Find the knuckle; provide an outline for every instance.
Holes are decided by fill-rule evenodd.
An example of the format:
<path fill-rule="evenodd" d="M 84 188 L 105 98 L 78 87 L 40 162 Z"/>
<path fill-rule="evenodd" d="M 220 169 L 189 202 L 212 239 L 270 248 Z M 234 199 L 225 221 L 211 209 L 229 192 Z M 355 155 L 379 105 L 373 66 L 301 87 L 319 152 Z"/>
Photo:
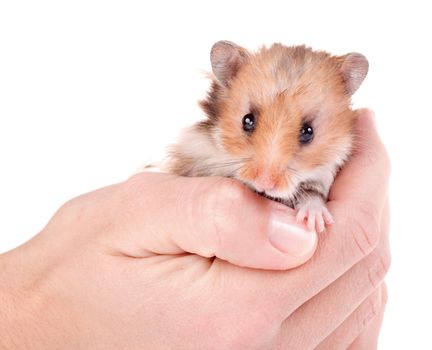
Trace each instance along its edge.
<path fill-rule="evenodd" d="M 54 217 L 54 218 L 59 220 L 63 222 L 73 222 L 77 224 L 85 222 L 92 216 L 92 208 L 87 205 L 86 201 L 81 200 L 82 197 L 77 197 L 72 199 L 71 199 L 64 203 L 58 210 Z"/>
<path fill-rule="evenodd" d="M 206 189 L 201 197 L 201 208 L 205 213 L 214 217 L 214 218 L 227 217 L 233 217 L 233 211 L 235 212 L 240 206 L 239 204 L 245 201 L 246 197 L 246 192 L 247 190 L 244 185 L 228 178 L 221 178 L 215 186 L 211 186 Z"/>
<path fill-rule="evenodd" d="M 357 249 L 362 256 L 366 256 L 377 246 L 380 238 L 380 225 L 378 216 L 376 212 L 371 207 L 363 206 L 359 206 L 360 212 L 354 216 L 351 216 L 351 221 L 348 226 L 350 229 L 350 234 L 353 241 Z"/>
<path fill-rule="evenodd" d="M 244 200 L 249 190 L 241 183 L 237 181 L 227 178 L 221 178 L 217 184 L 214 188 L 218 194 L 220 198 L 229 203 L 236 203 Z"/>
<path fill-rule="evenodd" d="M 391 260 L 389 252 L 385 251 L 386 252 L 381 252 L 376 254 L 374 258 L 374 262 L 371 268 L 368 269 L 368 276 L 371 287 L 375 289 L 381 284 L 388 272 L 391 264 Z"/>
<path fill-rule="evenodd" d="M 360 334 L 367 326 L 379 313 L 381 309 L 381 298 L 380 291 L 378 290 L 371 295 L 366 299 L 365 304 L 365 309 L 360 312 L 357 319 L 359 332 Z"/>
<path fill-rule="evenodd" d="M 381 266 L 384 276 L 387 274 L 391 266 L 391 255 L 389 249 L 385 249 L 380 256 L 380 260 Z"/>
<path fill-rule="evenodd" d="M 245 201 L 247 188 L 240 183 L 231 179 L 225 178 L 220 178 L 216 183 L 210 184 L 194 197 L 199 198 L 194 209 L 194 213 L 189 216 L 193 217 L 202 216 L 207 218 L 205 230 L 210 231 L 206 233 L 210 240 L 206 245 L 209 249 L 208 256 L 214 256 L 216 251 L 221 251 L 223 247 L 227 245 L 226 240 L 229 232 L 237 228 L 237 224 L 238 211 L 241 207 L 241 203 Z"/>
<path fill-rule="evenodd" d="M 385 282 L 381 285 L 381 306 L 383 309 L 386 305 L 388 300 L 388 293 L 387 288 Z"/>

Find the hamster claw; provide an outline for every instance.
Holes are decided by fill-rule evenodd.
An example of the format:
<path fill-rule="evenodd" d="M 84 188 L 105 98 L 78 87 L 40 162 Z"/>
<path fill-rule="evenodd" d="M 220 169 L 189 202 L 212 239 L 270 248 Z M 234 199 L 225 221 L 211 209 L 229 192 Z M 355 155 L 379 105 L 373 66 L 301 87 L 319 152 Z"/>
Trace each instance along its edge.
<path fill-rule="evenodd" d="M 330 225 L 334 223 L 333 217 L 323 202 L 319 197 L 310 198 L 296 206 L 297 211 L 296 220 L 298 222 L 302 222 L 306 221 L 306 224 L 309 230 L 316 230 L 316 232 L 321 233 L 325 230 L 325 227 Z"/>

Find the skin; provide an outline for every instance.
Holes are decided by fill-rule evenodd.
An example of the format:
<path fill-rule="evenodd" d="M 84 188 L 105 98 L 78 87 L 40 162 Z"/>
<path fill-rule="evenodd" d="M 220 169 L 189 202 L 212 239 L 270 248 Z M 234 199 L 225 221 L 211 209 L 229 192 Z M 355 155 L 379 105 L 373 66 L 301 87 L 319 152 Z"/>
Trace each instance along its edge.
<path fill-rule="evenodd" d="M 66 203 L 39 234 L 23 245 L 0 256 L 0 348 L 11 349 L 144 349 L 312 349 L 373 349 L 376 345 L 386 299 L 386 291 L 383 281 L 389 266 L 387 185 L 389 176 L 389 160 L 376 132 L 371 112 L 363 110 L 358 122 L 359 148 L 338 177 L 330 194 L 329 209 L 335 217 L 335 224 L 318 238 L 301 224 L 295 224 L 295 211 L 256 195 L 239 182 L 223 178 L 184 178 L 165 174 L 141 173 L 124 182 L 81 196 Z"/>

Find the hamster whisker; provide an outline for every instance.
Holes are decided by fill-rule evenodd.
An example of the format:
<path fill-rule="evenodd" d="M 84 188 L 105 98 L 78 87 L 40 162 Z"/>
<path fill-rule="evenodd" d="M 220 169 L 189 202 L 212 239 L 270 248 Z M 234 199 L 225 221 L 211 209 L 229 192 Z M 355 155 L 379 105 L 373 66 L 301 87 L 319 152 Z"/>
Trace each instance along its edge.
<path fill-rule="evenodd" d="M 234 178 L 235 178 L 236 173 L 237 173 L 247 164 L 244 164 L 235 169 L 233 169 L 229 175 L 229 177 Z"/>
<path fill-rule="evenodd" d="M 221 181 L 225 178 L 229 178 L 236 179 L 236 173 L 246 165 L 244 164 L 242 164 L 242 165 L 232 170 L 230 173 L 226 174 L 219 178 L 215 180 L 214 185 L 215 185 L 220 181 Z"/>
<path fill-rule="evenodd" d="M 286 170 L 289 172 L 294 175 L 296 175 L 300 177 L 301 177 L 301 172 L 298 170 L 294 168 L 288 166 L 287 165 Z"/>
<path fill-rule="evenodd" d="M 244 158 L 242 159 L 236 160 L 234 161 L 216 162 L 208 164 L 203 164 L 202 166 L 195 168 L 195 171 L 200 173 L 205 172 L 210 170 L 221 169 L 241 164 L 242 167 L 250 158 Z"/>
<path fill-rule="evenodd" d="M 289 182 L 292 187 L 297 187 L 296 191 L 289 200 L 293 203 L 293 205 L 301 200 L 307 199 L 311 197 L 311 194 L 303 189 L 301 186 L 295 185 L 293 181 L 289 176 L 285 176 L 286 180 Z M 292 173 L 291 175 L 298 178 L 301 182 L 302 181 L 306 180 L 306 178 L 297 174 Z"/>
<path fill-rule="evenodd" d="M 286 168 L 288 172 L 289 173 L 294 177 L 302 181 L 307 179 L 301 174 L 301 172 L 293 168 L 288 167 Z M 288 178 L 291 182 L 292 182 L 290 178 Z"/>

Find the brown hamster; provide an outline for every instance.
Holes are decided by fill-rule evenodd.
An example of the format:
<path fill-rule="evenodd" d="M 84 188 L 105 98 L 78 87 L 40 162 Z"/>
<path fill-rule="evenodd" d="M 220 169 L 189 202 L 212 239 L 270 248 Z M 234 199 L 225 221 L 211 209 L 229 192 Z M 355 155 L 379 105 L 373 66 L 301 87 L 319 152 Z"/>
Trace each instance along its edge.
<path fill-rule="evenodd" d="M 297 221 L 306 220 L 309 228 L 320 232 L 324 230 L 325 225 L 333 222 L 332 217 L 325 205 L 330 188 L 337 172 L 350 155 L 353 143 L 356 112 L 351 109 L 351 96 L 358 88 L 368 72 L 368 62 L 362 54 L 352 53 L 342 56 L 335 56 L 303 46 L 288 47 L 280 44 L 275 44 L 268 48 L 264 47 L 253 53 L 231 42 L 219 41 L 211 48 L 211 62 L 214 75 L 211 87 L 206 99 L 199 103 L 208 117 L 183 132 L 177 144 L 173 146 L 163 169 L 169 172 L 184 176 L 223 176 L 237 179 L 265 197 L 281 202 L 298 210 Z"/>

